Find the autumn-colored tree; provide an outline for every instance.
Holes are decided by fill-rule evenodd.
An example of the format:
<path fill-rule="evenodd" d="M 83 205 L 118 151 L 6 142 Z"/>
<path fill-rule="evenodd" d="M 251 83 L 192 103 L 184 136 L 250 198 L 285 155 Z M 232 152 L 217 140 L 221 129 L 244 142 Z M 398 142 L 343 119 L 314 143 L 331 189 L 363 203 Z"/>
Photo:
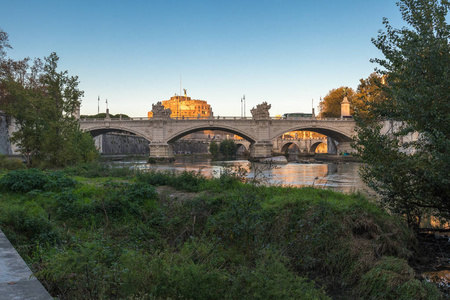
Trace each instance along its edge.
<path fill-rule="evenodd" d="M 375 115 L 375 110 L 383 105 L 388 96 L 387 87 L 385 76 L 375 73 L 371 73 L 368 78 L 364 79 L 360 79 L 360 83 L 357 88 L 357 90 L 352 102 L 352 107 L 353 111 L 357 111 L 359 117 L 367 117 Z"/>
<path fill-rule="evenodd" d="M 346 96 L 351 105 L 352 104 L 355 93 L 353 89 L 348 87 L 341 87 L 339 88 L 330 90 L 328 94 L 320 101 L 319 106 L 320 112 L 320 116 L 325 118 L 328 117 L 335 117 L 337 118 L 341 116 L 341 103 Z"/>

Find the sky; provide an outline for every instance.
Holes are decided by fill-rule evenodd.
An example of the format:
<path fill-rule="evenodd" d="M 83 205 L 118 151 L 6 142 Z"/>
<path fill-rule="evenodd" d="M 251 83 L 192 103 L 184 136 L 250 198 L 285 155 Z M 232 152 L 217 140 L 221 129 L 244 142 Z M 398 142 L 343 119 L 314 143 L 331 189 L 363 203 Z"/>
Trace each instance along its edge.
<path fill-rule="evenodd" d="M 310 112 L 313 104 L 316 110 L 320 100 L 332 89 L 346 86 L 356 89 L 360 79 L 368 77 L 377 66 L 369 59 L 384 57 L 371 41 L 383 27 L 382 20 L 385 16 L 395 28 L 404 26 L 395 0 L 317 0 L 313 1 L 293 0 L 234 0 L 184 1 L 178 0 L 140 1 L 128 0 L 90 1 L 40 0 L 0 0 L 0 28 L 9 34 L 9 40 L 13 49 L 8 51 L 9 57 L 19 59 L 26 57 L 42 58 L 55 51 L 60 58 L 59 69 L 79 77 L 80 89 L 84 91 L 81 114 L 97 114 L 100 96 L 100 112 L 106 112 L 106 100 L 111 114 L 123 113 L 133 117 L 145 117 L 155 103 L 180 93 L 180 84 L 190 97 L 207 101 L 211 106 L 215 116 L 241 116 L 241 97 L 246 96 L 246 116 L 251 116 L 250 109 L 265 101 L 272 105 L 271 116 L 292 112 Z"/>

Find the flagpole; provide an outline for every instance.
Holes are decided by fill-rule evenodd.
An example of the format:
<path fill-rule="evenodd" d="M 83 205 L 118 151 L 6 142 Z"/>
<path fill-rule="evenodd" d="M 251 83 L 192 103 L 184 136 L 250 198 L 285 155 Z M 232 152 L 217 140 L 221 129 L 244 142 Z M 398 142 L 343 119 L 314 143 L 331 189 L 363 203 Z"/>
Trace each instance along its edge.
<path fill-rule="evenodd" d="M 245 93 L 243 97 L 244 103 L 244 119 L 246 116 L 246 108 L 245 97 Z"/>

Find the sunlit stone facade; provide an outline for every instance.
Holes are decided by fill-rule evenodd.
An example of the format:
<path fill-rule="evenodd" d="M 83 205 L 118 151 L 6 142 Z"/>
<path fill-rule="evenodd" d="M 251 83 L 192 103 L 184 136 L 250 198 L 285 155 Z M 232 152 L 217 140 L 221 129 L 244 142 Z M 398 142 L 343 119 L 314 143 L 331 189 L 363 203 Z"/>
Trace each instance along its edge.
<path fill-rule="evenodd" d="M 211 114 L 212 110 L 210 105 L 206 101 L 202 100 L 192 99 L 186 95 L 186 91 L 184 96 L 180 96 L 176 95 L 167 100 L 162 101 L 162 105 L 167 109 L 168 107 L 172 112 L 170 118 L 208 118 Z M 148 114 L 149 119 L 154 115 L 150 110 Z"/>

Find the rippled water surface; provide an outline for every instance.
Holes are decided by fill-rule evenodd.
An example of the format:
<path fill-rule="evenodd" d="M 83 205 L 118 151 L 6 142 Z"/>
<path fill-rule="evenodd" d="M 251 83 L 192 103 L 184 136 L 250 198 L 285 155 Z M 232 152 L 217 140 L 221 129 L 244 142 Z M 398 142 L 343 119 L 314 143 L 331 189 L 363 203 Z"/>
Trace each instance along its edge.
<path fill-rule="evenodd" d="M 199 171 L 204 175 L 208 177 L 218 176 L 226 169 L 236 170 L 237 168 L 241 168 L 247 171 L 247 178 L 254 178 L 256 172 L 257 179 L 266 184 L 272 184 L 288 186 L 311 186 L 322 187 L 345 192 L 350 192 L 358 190 L 367 192 L 367 188 L 358 175 L 360 164 L 356 163 L 346 163 L 342 164 L 328 163 L 313 163 L 309 164 L 291 163 L 284 165 L 276 165 L 269 167 L 264 164 L 252 164 L 246 160 L 225 161 L 197 160 L 193 158 L 182 158 L 173 163 L 161 164 L 149 164 L 144 161 L 124 162 L 118 164 L 132 164 L 141 169 L 167 170 L 188 171 Z"/>

